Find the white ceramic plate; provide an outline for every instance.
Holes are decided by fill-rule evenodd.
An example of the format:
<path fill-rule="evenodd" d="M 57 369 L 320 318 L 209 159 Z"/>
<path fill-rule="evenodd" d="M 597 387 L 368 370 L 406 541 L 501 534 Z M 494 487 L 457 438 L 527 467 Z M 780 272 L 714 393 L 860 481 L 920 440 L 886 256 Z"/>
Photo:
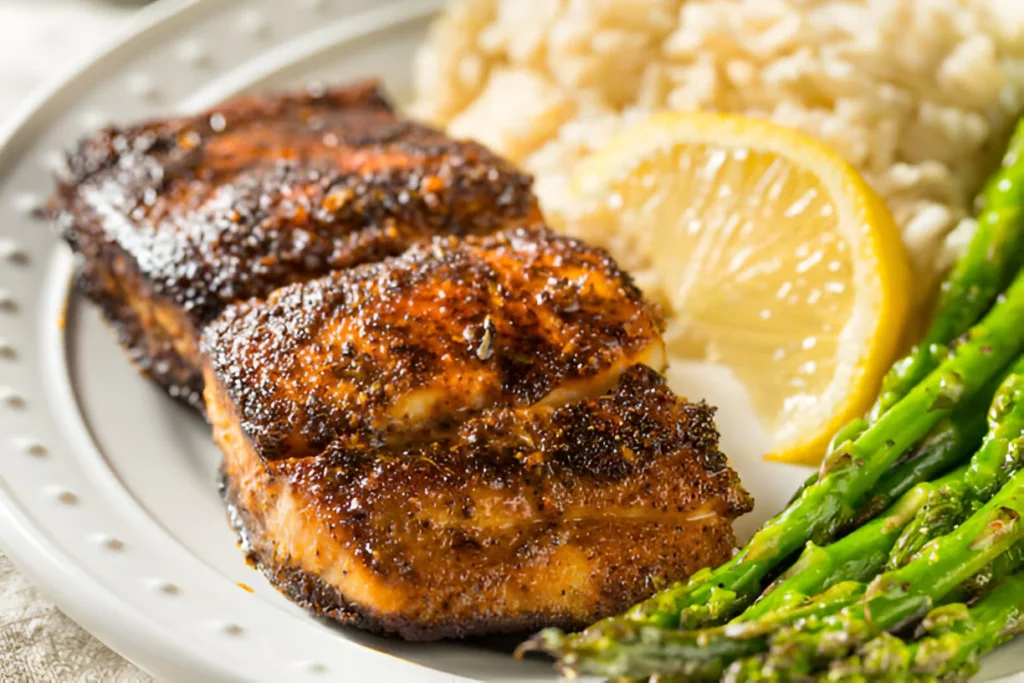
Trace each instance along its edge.
<path fill-rule="evenodd" d="M 508 656 L 509 642 L 409 644 L 321 624 L 284 599 L 242 561 L 214 486 L 218 455 L 205 424 L 137 376 L 92 307 L 68 295 L 71 258 L 46 227 L 30 217 L 51 189 L 50 171 L 61 149 L 84 131 L 110 120 L 124 121 L 207 106 L 243 90 L 380 76 L 399 99 L 408 94 L 411 57 L 441 0 L 222 0 L 157 6 L 145 11 L 120 42 L 26 108 L 0 139 L 0 536 L 14 561 L 71 616 L 120 653 L 159 678 L 188 681 L 250 680 L 258 681 L 377 680 L 383 681 L 554 680 L 546 662 L 516 662 Z M 742 536 L 784 503 L 806 472 L 758 460 L 761 442 L 741 392 L 716 368 L 676 367 L 671 376 L 676 389 L 724 406 L 720 416 L 724 448 L 758 500 L 758 512 L 739 523 Z M 1024 642 L 990 656 L 982 680 L 1008 675 L 1024 662 Z"/>

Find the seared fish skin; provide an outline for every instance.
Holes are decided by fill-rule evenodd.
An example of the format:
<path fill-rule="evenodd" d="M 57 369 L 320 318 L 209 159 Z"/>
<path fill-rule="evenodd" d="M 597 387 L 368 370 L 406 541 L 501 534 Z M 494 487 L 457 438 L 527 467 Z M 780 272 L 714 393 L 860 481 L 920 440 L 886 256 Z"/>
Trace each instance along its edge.
<path fill-rule="evenodd" d="M 677 399 L 654 370 L 637 364 L 622 374 L 614 388 L 602 397 L 560 405 L 491 409 L 463 422 L 455 432 L 430 442 L 380 447 L 341 437 L 316 456 L 265 461 L 246 438 L 232 403 L 208 368 L 207 397 L 216 439 L 224 451 L 224 494 L 249 556 L 275 586 L 312 612 L 370 630 L 394 633 L 413 641 L 530 630 L 551 625 L 574 629 L 621 610 L 663 584 L 728 559 L 734 544 L 732 520 L 753 506 L 718 448 L 712 408 Z"/>
<path fill-rule="evenodd" d="M 718 448 L 711 408 L 677 399 L 657 371 L 665 367 L 659 316 L 605 252 L 541 228 L 518 228 L 483 237 L 435 238 L 394 257 L 279 290 L 267 299 L 231 306 L 203 335 L 207 408 L 216 441 L 224 453 L 224 493 L 249 555 L 281 591 L 318 614 L 414 640 L 518 631 L 549 625 L 576 627 L 624 608 L 662 582 L 683 578 L 703 566 L 727 560 L 734 542 L 731 521 L 752 505 Z"/>
<path fill-rule="evenodd" d="M 243 430 L 263 459 L 297 458 L 319 453 L 339 436 L 355 435 L 372 442 L 414 439 L 421 430 L 431 434 L 487 407 L 563 403 L 581 395 L 594 396 L 613 386 L 619 373 L 639 361 L 661 370 L 665 367 L 660 318 L 631 280 L 604 251 L 539 227 L 513 229 L 482 237 L 436 237 L 386 261 L 335 272 L 323 278 L 275 291 L 268 298 L 234 306 L 206 329 L 203 343 L 213 369 L 237 410 Z"/>
<path fill-rule="evenodd" d="M 201 114 L 100 131 L 81 140 L 67 155 L 67 170 L 59 175 L 52 207 L 60 232 L 77 255 L 77 287 L 98 303 L 138 367 L 174 395 L 201 409 L 202 378 L 197 343 L 200 329 L 232 302 L 265 295 L 283 285 L 318 277 L 328 272 L 400 253 L 415 241 L 437 234 L 486 234 L 505 226 L 534 223 L 540 218 L 529 177 L 476 143 L 454 141 L 430 128 L 398 118 L 374 83 L 342 89 L 234 99 Z"/>

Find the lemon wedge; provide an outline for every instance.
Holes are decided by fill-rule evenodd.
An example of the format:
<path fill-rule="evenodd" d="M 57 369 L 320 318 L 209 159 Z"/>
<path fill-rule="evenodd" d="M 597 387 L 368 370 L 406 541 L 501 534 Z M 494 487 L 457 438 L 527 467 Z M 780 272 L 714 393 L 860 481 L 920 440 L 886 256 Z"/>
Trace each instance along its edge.
<path fill-rule="evenodd" d="M 770 459 L 803 464 L 817 464 L 836 430 L 868 409 L 899 347 L 909 304 L 910 270 L 899 232 L 882 201 L 853 169 L 826 146 L 795 131 L 764 120 L 707 113 L 659 115 L 621 133 L 602 150 L 584 161 L 572 177 L 575 202 L 572 231 L 607 245 L 626 266 L 647 273 L 639 282 L 667 307 L 669 318 L 666 340 L 671 357 L 704 360 L 728 366 L 747 389 L 772 442 L 766 449 Z"/>

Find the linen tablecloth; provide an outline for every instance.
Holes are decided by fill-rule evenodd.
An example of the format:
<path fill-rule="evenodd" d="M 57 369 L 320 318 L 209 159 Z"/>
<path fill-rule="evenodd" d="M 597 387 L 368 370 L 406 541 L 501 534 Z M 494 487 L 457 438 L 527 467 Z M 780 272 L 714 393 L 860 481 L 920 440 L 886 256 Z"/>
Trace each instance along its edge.
<path fill-rule="evenodd" d="M 18 572 L 0 551 L 0 680 L 4 683 L 61 683 L 78 681 L 134 683 L 153 680 L 110 650 L 66 617 Z M 84 60 L 110 38 L 117 24 L 134 11 L 137 5 L 83 0 L 0 0 L 0 121 L 6 120 L 26 99 L 33 89 Z"/>

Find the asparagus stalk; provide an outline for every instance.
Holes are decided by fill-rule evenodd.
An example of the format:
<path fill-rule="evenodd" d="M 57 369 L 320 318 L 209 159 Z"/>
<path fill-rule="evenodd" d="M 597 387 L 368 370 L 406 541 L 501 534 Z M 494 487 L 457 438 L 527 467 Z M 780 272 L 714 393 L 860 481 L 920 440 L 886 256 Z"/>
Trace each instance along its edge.
<path fill-rule="evenodd" d="M 1024 120 L 1018 124 L 1009 144 L 1000 168 L 989 179 L 978 198 L 977 230 L 967 249 L 942 284 L 932 323 L 921 342 L 903 359 L 896 363 L 884 379 L 880 395 L 868 418 L 869 422 L 874 421 L 888 410 L 939 365 L 949 344 L 978 320 L 1020 267 L 1024 228 Z"/>
<path fill-rule="evenodd" d="M 922 482 L 906 493 L 882 515 L 875 518 L 834 543 L 823 547 L 809 542 L 796 562 L 771 585 L 757 602 L 730 623 L 732 635 L 743 634 L 742 623 L 760 620 L 778 609 L 802 604 L 836 583 L 847 581 L 867 582 L 884 569 L 887 556 L 906 524 L 911 521 L 930 498 L 931 493 L 965 475 L 966 468 L 962 467 L 935 482 Z"/>
<path fill-rule="evenodd" d="M 842 657 L 884 631 L 899 631 L 921 618 L 956 588 L 1024 539 L 1024 471 L 1018 471 L 989 501 L 951 533 L 931 541 L 921 554 L 903 567 L 881 574 L 872 581 L 860 602 L 824 619 L 818 624 L 799 624 L 781 629 L 775 634 L 769 653 L 761 662 L 762 669 L 807 672 Z M 751 670 L 750 662 L 742 662 L 734 666 L 736 671 Z"/>
<path fill-rule="evenodd" d="M 828 539 L 834 535 L 838 520 L 866 501 L 871 489 L 906 450 L 952 411 L 953 407 L 978 393 L 990 379 L 1021 352 L 1024 342 L 1018 326 L 1024 318 L 1024 275 L 1020 275 L 1006 295 L 956 349 L 948 360 L 856 440 L 831 454 L 824 463 L 820 480 L 804 491 L 799 500 L 765 525 L 733 560 L 710 574 L 669 590 L 636 607 L 627 616 L 632 619 L 669 627 L 692 628 L 729 611 L 716 604 L 718 615 L 704 608 L 715 589 L 725 602 L 728 598 L 723 592 L 732 592 L 738 597 L 760 586 L 760 580 L 781 561 L 808 540 Z"/>
<path fill-rule="evenodd" d="M 880 480 L 868 501 L 858 509 L 851 523 L 853 527 L 859 526 L 881 513 L 898 498 L 920 482 L 931 481 L 967 459 L 979 447 L 986 432 L 985 407 L 990 403 L 993 390 L 985 389 L 976 400 L 957 408 L 952 415 L 944 419 L 921 440 L 905 453 L 901 463 Z"/>
<path fill-rule="evenodd" d="M 597 633 L 585 633 L 573 651 L 561 659 L 560 664 L 565 675 L 592 674 L 615 678 L 626 677 L 634 679 L 657 675 L 658 680 L 718 681 L 728 663 L 769 649 L 769 633 L 786 625 L 819 620 L 857 602 L 865 594 L 866 586 L 861 582 L 844 582 L 836 584 L 806 604 L 777 611 L 757 622 L 745 624 L 743 634 L 729 634 L 729 627 L 718 627 L 701 631 L 683 631 L 627 622 L 617 622 L 612 629 Z M 545 631 L 521 646 L 516 654 L 537 649 L 550 650 L 543 640 L 551 631 Z"/>
<path fill-rule="evenodd" d="M 867 581 L 885 568 L 885 558 L 893 549 L 894 543 L 911 518 L 916 516 L 938 488 L 953 483 L 967 471 L 963 468 L 934 482 L 936 477 L 962 461 L 975 451 L 985 435 L 986 423 L 984 406 L 988 406 L 1000 382 L 993 381 L 975 400 L 959 407 L 905 454 L 900 465 L 880 480 L 875 493 L 856 513 L 852 533 L 824 549 L 810 542 L 794 565 L 775 581 L 752 606 L 734 619 L 733 623 L 758 619 L 781 607 L 798 603 L 836 583 L 849 580 Z"/>
<path fill-rule="evenodd" d="M 887 678 L 894 674 L 939 677 L 955 676 L 962 681 L 977 672 L 979 657 L 1024 630 L 1024 572 L 1017 572 L 999 583 L 994 590 L 971 607 L 958 603 L 941 606 L 928 613 L 919 630 L 920 641 L 908 643 L 886 633 L 866 644 L 856 656 L 835 662 L 830 666 L 828 678 L 832 680 L 846 680 L 854 676 Z"/>
<path fill-rule="evenodd" d="M 873 487 L 909 447 L 952 413 L 955 407 L 974 398 L 999 371 L 1022 352 L 1024 336 L 1019 333 L 1020 320 L 1024 320 L 1024 275 L 1020 275 L 980 323 L 969 332 L 944 363 L 853 442 L 830 454 L 824 463 L 819 481 L 805 490 L 797 501 L 767 523 L 734 558 L 717 569 L 698 572 L 687 582 L 678 583 L 632 608 L 624 615 L 602 620 L 581 634 L 567 635 L 553 628 L 542 632 L 532 644 L 565 661 L 584 662 L 588 651 L 582 644 L 621 632 L 621 626 L 631 623 L 669 628 L 691 629 L 723 622 L 741 612 L 761 591 L 764 577 L 809 540 L 822 544 L 837 534 L 841 522 L 866 501 Z"/>
<path fill-rule="evenodd" d="M 970 467 L 964 477 L 951 481 L 931 493 L 928 501 L 906 527 L 894 547 L 890 556 L 890 567 L 897 567 L 907 562 L 931 539 L 949 532 L 981 502 L 987 498 L 1024 464 L 1024 373 L 1024 358 L 1020 358 L 998 390 L 988 412 L 989 429 L 981 448 L 972 459 Z"/>
<path fill-rule="evenodd" d="M 995 585 L 1024 566 L 1024 544 L 1019 544 L 997 558 L 984 569 L 959 586 L 950 597 L 954 602 L 968 602 L 983 596 Z"/>
<path fill-rule="evenodd" d="M 863 599 L 867 586 L 861 581 L 845 581 L 836 583 L 804 604 L 780 607 L 756 620 L 698 631 L 681 631 L 622 622 L 615 633 L 608 632 L 592 637 L 576 651 L 561 661 L 565 675 L 590 674 L 614 678 L 627 677 L 633 679 L 652 677 L 660 683 L 675 683 L 719 680 L 728 667 L 731 673 L 725 680 L 758 680 L 769 673 L 759 655 L 769 649 L 773 632 L 793 624 L 805 629 L 820 628 L 827 619 Z M 1019 568 L 1024 560 L 1024 543 L 1000 556 L 982 571 L 984 578 L 973 577 L 956 588 L 957 599 L 966 600 L 974 596 L 978 586 L 984 586 L 990 581 L 1000 582 Z M 521 646 L 517 654 L 534 649 L 545 649 L 542 643 L 531 641 Z"/>
<path fill-rule="evenodd" d="M 864 594 L 865 585 L 858 582 L 839 583 L 801 608 L 780 608 L 762 620 L 763 627 L 744 632 L 726 627 L 690 634 L 696 643 L 708 643 L 712 637 L 746 637 L 757 641 L 757 647 L 763 651 L 769 648 L 769 632 L 782 626 L 802 622 L 805 628 L 821 624 L 821 620 L 855 601 Z M 843 664 L 833 663 L 825 679 L 855 683 L 870 683 L 881 679 L 891 683 L 937 681 L 937 676 L 927 675 L 922 671 L 901 669 L 899 663 L 904 656 L 907 662 L 913 661 L 912 657 L 904 654 L 906 645 L 896 637 L 884 632 Z M 747 681 L 792 681 L 801 679 L 801 672 L 789 669 L 777 671 L 767 666 L 762 656 L 752 655 L 735 661 L 731 667 L 727 658 L 717 663 L 702 659 L 699 667 L 682 674 L 668 674 L 663 670 L 651 676 L 658 683 L 689 683 L 702 680 Z M 1000 556 L 949 594 L 955 603 L 965 603 L 987 595 L 990 587 L 1001 583 L 1024 566 L 1024 544 L 1019 543 Z M 915 637 L 932 637 L 940 635 L 934 626 L 927 630 L 927 625 L 941 623 L 935 617 L 942 613 L 932 610 Z M 882 650 L 882 643 L 894 642 L 895 649 L 887 651 L 887 659 L 875 659 L 874 649 Z M 810 680 L 819 677 L 811 674 L 809 663 L 802 673 Z M 720 646 L 715 651 L 715 656 L 733 654 Z M 974 672 L 962 666 L 957 673 L 966 676 Z M 679 663 L 668 666 L 668 671 L 675 671 Z M 996 596 L 990 604 L 1004 599 Z M 678 632 L 673 638 L 679 639 L 683 636 Z M 728 672 L 723 678 L 723 671 L 728 665 Z M 977 655 L 985 654 L 983 650 L 978 650 Z"/>
<path fill-rule="evenodd" d="M 856 527 L 877 516 L 918 483 L 931 480 L 948 471 L 974 452 L 981 443 L 986 431 L 985 413 L 1001 381 L 1002 377 L 993 381 L 973 399 L 956 408 L 952 414 L 938 423 L 929 433 L 901 456 L 891 471 L 880 479 L 868 501 L 857 510 L 848 527 Z M 804 488 L 816 481 L 817 475 L 816 471 L 812 481 L 805 482 L 793 500 L 797 499 Z"/>
<path fill-rule="evenodd" d="M 951 416 L 944 419 L 924 438 L 902 456 L 894 469 L 880 480 L 868 502 L 858 509 L 850 525 L 854 528 L 873 518 L 890 505 L 897 498 L 919 482 L 932 480 L 975 453 L 982 442 L 988 428 L 986 413 L 990 410 L 995 394 L 1009 374 L 1009 369 L 993 378 L 985 388 L 973 399 L 956 408 Z"/>

